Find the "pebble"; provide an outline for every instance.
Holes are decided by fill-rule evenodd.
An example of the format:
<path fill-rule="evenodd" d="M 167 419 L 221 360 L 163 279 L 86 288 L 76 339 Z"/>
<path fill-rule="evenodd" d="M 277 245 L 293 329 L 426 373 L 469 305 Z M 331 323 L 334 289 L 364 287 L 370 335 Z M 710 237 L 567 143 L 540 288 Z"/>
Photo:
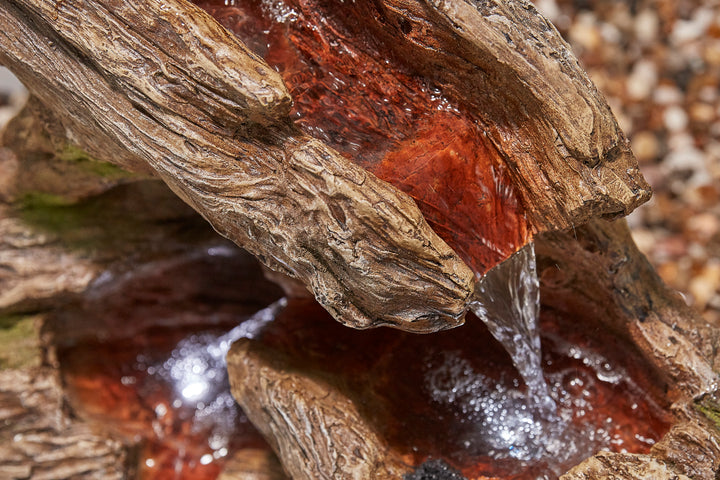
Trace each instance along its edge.
<path fill-rule="evenodd" d="M 634 134 L 631 140 L 631 146 L 640 164 L 652 161 L 659 155 L 659 144 L 656 135 L 650 131 L 641 131 Z"/>
<path fill-rule="evenodd" d="M 634 26 L 635 35 L 638 41 L 647 44 L 654 42 L 658 36 L 660 26 L 658 16 L 654 9 L 648 8 L 639 12 L 635 19 Z"/>
<path fill-rule="evenodd" d="M 606 97 L 630 140 L 643 172 L 654 190 L 653 200 L 636 210 L 629 219 L 636 242 L 668 284 L 684 293 L 687 300 L 701 310 L 706 320 L 720 325 L 720 295 L 716 262 L 720 255 L 720 3 L 716 0 L 639 0 L 631 4 L 609 0 L 587 0 L 580 3 L 567 0 L 547 0 L 557 7 L 554 16 L 569 18 L 568 26 L 559 30 L 568 40 L 593 80 Z"/>
<path fill-rule="evenodd" d="M 655 64 L 651 61 L 647 59 L 640 59 L 634 66 L 627 81 L 627 92 L 631 99 L 640 100 L 649 98 L 657 83 L 657 73 Z"/>
<path fill-rule="evenodd" d="M 720 260 L 716 259 L 710 261 L 700 269 L 699 273 L 693 277 L 688 286 L 689 293 L 693 296 L 693 300 L 698 308 L 703 309 L 707 306 L 711 299 L 720 292 Z"/>
<path fill-rule="evenodd" d="M 675 105 L 666 109 L 663 116 L 665 127 L 671 132 L 682 132 L 688 127 L 688 116 L 684 109 L 679 106 Z"/>

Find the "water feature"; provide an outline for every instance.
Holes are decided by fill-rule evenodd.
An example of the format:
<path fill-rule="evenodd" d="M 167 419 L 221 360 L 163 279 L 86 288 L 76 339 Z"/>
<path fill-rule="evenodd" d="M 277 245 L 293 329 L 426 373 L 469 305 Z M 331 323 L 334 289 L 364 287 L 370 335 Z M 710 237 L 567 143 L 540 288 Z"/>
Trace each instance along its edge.
<path fill-rule="evenodd" d="M 553 416 L 556 406 L 550 395 L 542 370 L 540 337 L 538 329 L 540 303 L 539 292 L 540 288 L 536 268 L 534 244 L 530 243 L 514 254 L 506 261 L 489 271 L 477 284 L 475 298 L 471 305 L 472 311 L 485 323 L 495 339 L 499 341 L 508 353 L 527 387 L 527 397 L 529 406 L 543 416 Z"/>
<path fill-rule="evenodd" d="M 400 60 L 396 50 L 405 40 L 395 35 L 387 37 L 371 19 L 383 16 L 374 10 L 371 2 L 348 5 L 320 0 L 254 0 L 231 5 L 214 0 L 198 2 L 280 72 L 294 99 L 293 117 L 297 126 L 305 133 L 322 140 L 342 154 L 412 196 L 432 227 L 482 279 L 478 287 L 473 309 L 510 353 L 538 410 L 550 415 L 554 408 L 540 370 L 539 338 L 536 331 L 538 304 L 538 286 L 532 245 L 512 254 L 531 239 L 527 216 L 501 155 L 486 135 L 482 123 L 470 112 L 446 98 L 441 90 Z"/>
<path fill-rule="evenodd" d="M 355 331 L 338 324 L 315 301 L 292 299 L 253 341 L 254 352 L 263 351 L 267 358 L 283 357 L 295 372 L 337 385 L 364 410 L 366 418 L 396 452 L 416 466 L 429 459 L 441 459 L 468 478 L 501 478 L 505 480 L 553 479 L 600 449 L 646 453 L 668 428 L 668 417 L 662 399 L 662 388 L 648 373 L 648 366 L 630 345 L 599 328 L 593 311 L 581 318 L 555 311 L 540 311 L 542 350 L 539 370 L 547 381 L 549 397 L 556 404 L 552 416 L 539 413 L 507 352 L 495 341 L 483 322 L 470 313 L 463 327 L 425 336 L 386 329 Z"/>
<path fill-rule="evenodd" d="M 230 393 L 225 358 L 231 343 L 238 338 L 252 338 L 284 305 L 279 288 L 264 279 L 260 268 L 250 254 L 215 238 L 211 243 L 201 243 L 178 253 L 116 269 L 106 270 L 76 302 L 70 302 L 55 313 L 46 328 L 56 351 L 68 405 L 76 415 L 132 445 L 135 450 L 130 468 L 134 478 L 145 479 L 161 478 L 210 480 L 215 478 L 235 454 L 251 449 L 269 451 L 269 447 L 250 423 Z"/>

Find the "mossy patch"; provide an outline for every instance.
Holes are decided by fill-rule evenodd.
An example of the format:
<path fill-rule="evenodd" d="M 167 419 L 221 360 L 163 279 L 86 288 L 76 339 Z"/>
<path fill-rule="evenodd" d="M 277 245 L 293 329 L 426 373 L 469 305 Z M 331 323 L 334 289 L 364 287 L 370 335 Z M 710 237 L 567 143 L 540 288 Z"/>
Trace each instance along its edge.
<path fill-rule="evenodd" d="M 20 218 L 30 225 L 47 232 L 63 236 L 71 235 L 73 231 L 79 229 L 86 223 L 87 212 L 83 205 L 74 204 L 62 196 L 41 192 L 28 192 L 19 201 L 17 210 Z"/>
<path fill-rule="evenodd" d="M 126 171 L 113 164 L 95 159 L 82 150 L 73 145 L 66 145 L 63 149 L 56 153 L 56 157 L 60 160 L 71 163 L 75 167 L 82 172 L 109 180 L 119 180 L 127 178 L 132 178 L 138 175 Z"/>
<path fill-rule="evenodd" d="M 10 316 L 0 316 L 0 369 L 12 369 L 32 367 L 40 365 L 41 354 L 39 343 L 37 327 L 38 320 L 38 316 L 25 316 L 14 315 Z"/>
<path fill-rule="evenodd" d="M 713 423 L 718 434 L 720 434 L 720 398 L 718 398 L 717 392 L 705 395 L 695 403 L 695 408 Z"/>
<path fill-rule="evenodd" d="M 169 236 L 178 241 L 188 240 L 198 233 L 209 231 L 206 222 L 173 194 L 167 187 L 157 180 L 147 180 L 125 183 L 97 196 L 73 203 L 61 196 L 40 192 L 27 192 L 16 205 L 15 215 L 33 229 L 52 235 L 57 242 L 64 247 L 94 255 L 108 253 L 113 257 L 145 248 L 158 248 L 152 243 L 162 239 L 166 243 Z"/>

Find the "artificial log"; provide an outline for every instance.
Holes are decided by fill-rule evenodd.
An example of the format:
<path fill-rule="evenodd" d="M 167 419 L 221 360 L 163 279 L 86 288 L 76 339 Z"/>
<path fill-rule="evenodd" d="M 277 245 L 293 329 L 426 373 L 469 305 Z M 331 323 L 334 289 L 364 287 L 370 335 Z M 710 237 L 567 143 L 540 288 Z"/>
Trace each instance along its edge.
<path fill-rule="evenodd" d="M 155 171 L 189 204 L 202 213 L 220 233 L 242 244 L 272 268 L 300 278 L 339 320 L 358 327 L 393 324 L 416 330 L 431 330 L 459 324 L 473 285 L 472 274 L 443 241 L 433 233 L 410 198 L 339 156 L 321 143 L 294 130 L 279 113 L 287 103 L 278 75 L 202 11 L 184 2 L 133 4 L 122 2 L 9 2 L 2 5 L 0 21 L 3 25 L 0 58 L 50 110 L 65 112 L 61 118 L 69 137 L 94 156 L 128 168 Z M 107 50 L 92 47 L 99 36 L 114 38 L 118 42 Z M 186 99 L 197 99 L 207 110 L 201 111 Z M 190 74 L 201 69 L 206 73 L 196 78 Z M 167 41 L 176 43 L 174 48 L 166 50 Z"/>
<path fill-rule="evenodd" d="M 327 425 L 340 432 L 350 429 L 364 432 L 364 469 L 392 465 L 395 471 L 376 478 L 398 478 L 397 469 L 408 475 L 426 458 L 444 459 L 469 478 L 486 475 L 492 478 L 534 478 L 558 467 L 541 464 L 516 471 L 503 459 L 488 460 L 474 447 L 463 446 L 462 438 L 474 438 L 467 424 L 479 421 L 465 410 L 452 413 L 428 392 L 428 379 L 439 375 L 426 366 L 468 348 L 457 368 L 465 374 L 444 387 L 460 406 L 464 390 L 473 379 L 473 369 L 495 376 L 502 368 L 474 318 L 455 331 L 435 334 L 428 340 L 398 333 L 377 335 L 372 332 L 350 335 L 329 327 L 318 309 L 299 299 L 256 339 L 236 342 L 227 359 L 234 395 L 255 424 L 272 440 L 287 470 L 296 478 L 359 478 L 356 454 L 327 432 Z M 570 344 L 604 355 L 608 364 L 620 368 L 624 379 L 636 379 L 633 387 L 618 393 L 603 390 L 602 381 L 589 386 L 587 413 L 579 420 L 588 425 L 604 415 L 623 415 L 623 402 L 636 403 L 626 411 L 627 419 L 618 423 L 631 432 L 617 435 L 615 448 L 631 451 L 600 452 L 560 477 L 565 480 L 600 478 L 714 479 L 720 463 L 715 370 L 720 332 L 700 319 L 677 295 L 668 290 L 633 243 L 625 223 L 598 220 L 567 233 L 546 234 L 537 239 L 538 269 L 542 276 L 542 302 L 541 323 L 548 379 L 565 359 L 552 353 L 560 334 Z M 360 411 L 345 418 L 327 412 L 348 402 Z M 562 434 L 570 450 L 574 435 L 572 424 Z M 569 368 L 577 372 L 591 362 L 592 354 Z M 631 443 L 645 437 L 653 438 L 651 444 Z M 493 377 L 500 386 L 508 377 Z M 326 393 L 322 396 L 312 393 L 317 387 Z M 608 404 L 591 405 L 603 397 Z M 654 401 L 665 413 L 652 407 Z"/>
<path fill-rule="evenodd" d="M 0 37 L 0 57 L 40 100 L 57 114 L 68 137 L 94 156 L 133 169 L 155 172 L 223 234 L 245 247 L 272 268 L 300 279 L 340 322 L 361 328 L 386 324 L 413 331 L 430 331 L 460 324 L 473 290 L 474 276 L 458 256 L 430 228 L 410 198 L 289 123 L 289 96 L 278 73 L 199 9 L 181 0 L 138 5 L 116 1 L 16 1 L 2 5 L 0 21 L 7 27 Z M 526 3 L 508 4 L 374 4 L 366 3 L 349 12 L 368 20 L 357 33 L 345 25 L 346 34 L 369 32 L 380 40 L 372 61 L 379 65 L 389 58 L 405 58 L 415 66 L 399 65 L 416 83 L 426 77 L 453 102 L 447 109 L 459 108 L 486 133 L 491 164 L 470 166 L 470 171 L 489 169 L 489 183 L 506 174 L 513 180 L 498 187 L 501 193 L 516 189 L 523 204 L 509 237 L 475 239 L 477 234 L 467 230 L 470 246 L 453 240 L 452 226 L 443 235 L 479 275 L 525 244 L 533 232 L 568 227 L 597 215 L 612 216 L 628 212 L 650 195 L 626 143 L 606 105 L 554 29 Z M 425 192 L 437 186 L 402 185 L 423 205 Z M 481 261 L 473 260 L 473 245 L 489 245 L 493 255 Z M 441 211 L 431 222 L 442 230 L 450 211 Z M 443 197 L 429 201 L 426 212 L 449 201 Z M 317 4 L 318 12 L 329 15 L 328 5 Z M 398 38 L 398 28 L 408 34 Z M 453 193 L 451 184 L 441 188 Z"/>
<path fill-rule="evenodd" d="M 271 44 L 281 75 L 195 6 L 179 1 L 136 5 L 115 0 L 9 1 L 0 6 L 0 59 L 16 72 L 50 113 L 56 138 L 74 143 L 92 155 L 133 170 L 157 175 L 222 233 L 257 255 L 266 265 L 302 280 L 337 320 L 359 328 L 387 324 L 414 331 L 436 330 L 460 324 L 473 290 L 474 275 L 486 272 L 540 232 L 575 227 L 572 234 L 546 233 L 537 237 L 547 329 L 573 330 L 570 323 L 553 323 L 556 318 L 576 317 L 620 339 L 651 372 L 646 386 L 650 396 L 673 413 L 646 411 L 666 435 L 645 454 L 600 454 L 569 471 L 567 479 L 603 476 L 712 479 L 718 469 L 716 375 L 717 330 L 700 322 L 663 286 L 634 247 L 622 223 L 582 222 L 627 213 L 650 195 L 625 140 L 603 100 L 552 27 L 525 2 L 367 2 L 333 13 L 336 4 L 287 1 L 295 20 L 278 28 L 295 42 L 290 50 Z M 421 422 L 404 432 L 383 421 L 410 404 L 384 404 L 330 360 L 317 364 L 328 339 L 303 345 L 306 357 L 286 353 L 293 345 L 271 329 L 262 338 L 238 342 L 229 360 L 236 396 L 279 455 L 286 471 L 296 478 L 397 478 L 412 471 L 423 455 L 398 444 L 399 433 L 422 433 Z M 357 65 L 334 65 L 332 47 L 352 34 L 359 38 L 346 54 L 376 67 L 400 59 L 369 84 L 377 90 L 390 85 L 421 122 L 378 144 L 374 158 L 362 158 L 351 144 L 357 132 L 346 130 L 347 111 L 312 97 L 333 98 L 314 81 L 322 71 L 345 84 Z M 434 211 L 453 194 L 452 182 L 479 171 L 494 181 L 489 219 L 506 210 L 502 199 L 517 199 L 509 212 L 511 240 L 480 261 L 474 255 L 497 238 L 473 239 L 473 215 L 464 225 L 446 224 L 451 209 Z M 328 48 L 330 60 L 303 78 L 301 69 L 319 46 Z M 356 365 L 373 364 L 392 372 L 391 360 L 358 348 Z M 247 13 L 202 3 L 228 27 Z M 253 458 L 264 457 L 259 475 L 280 476 L 266 453 L 249 452 Z M 422 166 L 421 182 L 402 176 L 417 154 Z M 459 126 L 457 137 L 448 141 L 431 128 L 437 119 L 440 127 Z M 24 309 L 48 306 L 33 299 L 25 305 L 12 298 L 5 307 Z M 452 173 L 439 184 L 422 184 L 422 176 L 442 175 L 445 166 Z M 341 128 L 331 136 L 322 117 L 327 113 Z M 394 397 L 412 398 L 413 390 L 401 387 Z M 486 152 L 464 164 L 466 151 Z M 482 184 L 470 197 L 481 198 L 487 185 Z M 363 90 L 341 92 L 362 100 Z M 98 270 L 93 270 L 77 284 L 85 285 Z M 234 30 L 242 37 L 251 21 Z M 319 34 L 303 38 L 302 27 Z M 394 182 L 411 197 L 378 178 Z M 459 439 L 447 436 L 446 449 Z M 396 345 L 391 334 L 386 354 Z M 286 336 L 305 332 L 288 328 Z M 337 358 L 355 354 L 337 350 Z M 443 153 L 423 156 L 426 149 Z M 432 419 L 433 410 L 419 410 Z"/>
<path fill-rule="evenodd" d="M 89 480 L 100 478 L 123 480 L 132 469 L 128 460 L 132 453 L 119 441 L 106 434 L 94 432 L 86 423 L 70 419 L 60 414 L 64 396 L 54 370 L 49 368 L 41 368 L 31 372 L 18 370 L 0 370 L 0 418 L 2 422 L 0 429 L 0 477 L 8 479 L 35 478 L 40 479 L 59 479 L 72 478 Z"/>

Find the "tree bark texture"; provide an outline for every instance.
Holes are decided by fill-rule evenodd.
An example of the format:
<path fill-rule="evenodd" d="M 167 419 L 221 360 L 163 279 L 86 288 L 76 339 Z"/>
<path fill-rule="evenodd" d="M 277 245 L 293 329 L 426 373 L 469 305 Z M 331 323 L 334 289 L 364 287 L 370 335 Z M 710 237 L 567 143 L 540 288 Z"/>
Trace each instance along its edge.
<path fill-rule="evenodd" d="M 3 60 L 47 106 L 67 108 L 70 137 L 98 158 L 107 158 L 129 168 L 146 164 L 166 181 L 177 194 L 207 218 L 220 233 L 238 242 L 273 268 L 303 279 L 323 304 L 343 322 L 359 327 L 391 323 L 418 330 L 431 330 L 455 325 L 461 320 L 473 282 L 471 272 L 431 230 L 409 198 L 310 138 L 298 137 L 277 114 L 288 102 L 276 74 L 197 7 L 181 2 L 150 3 L 142 7 L 122 2 L 50 2 L 3 5 Z M 210 102 L 204 110 L 186 99 Z M 277 125 L 271 129 L 259 122 L 269 123 L 274 114 Z M 178 58 L 167 58 L 166 51 L 176 53 Z"/>
<path fill-rule="evenodd" d="M 118 0 L 10 1 L 0 6 L 0 60 L 18 75 L 34 95 L 58 115 L 67 138 L 92 155 L 133 170 L 157 174 L 221 233 L 258 256 L 269 267 L 300 279 L 339 321 L 360 328 L 386 324 L 413 331 L 432 331 L 460 324 L 473 291 L 473 273 L 427 224 L 411 199 L 316 140 L 302 134 L 288 121 L 289 96 L 277 73 L 201 10 L 181 0 L 137 4 Z M 503 152 L 537 231 L 567 227 L 597 215 L 611 216 L 628 212 L 650 195 L 626 143 L 605 103 L 580 68 L 555 30 L 526 2 L 476 4 L 461 2 L 395 4 L 388 2 L 382 9 L 421 24 L 429 36 L 399 45 L 427 58 L 418 68 L 436 76 L 449 93 L 481 112 L 490 136 Z"/>
<path fill-rule="evenodd" d="M 0 453 L 0 477 L 4 479 L 93 479 L 102 478 L 124 480 L 128 471 L 128 449 L 119 441 L 105 435 L 94 433 L 89 425 L 68 419 L 62 412 L 62 392 L 53 370 L 48 368 L 38 368 L 27 371 L 19 370 L 0 370 Z"/>
<path fill-rule="evenodd" d="M 670 430 L 650 449 L 650 454 L 599 453 L 562 476 L 563 480 L 596 478 L 667 479 L 687 478 L 713 480 L 720 465 L 720 403 L 717 399 L 718 378 L 715 372 L 720 332 L 705 322 L 665 286 L 633 243 L 625 222 L 597 220 L 570 233 L 550 233 L 537 238 L 538 271 L 541 275 L 541 308 L 565 315 L 587 325 L 588 333 L 597 328 L 613 332 L 614 337 L 623 339 L 647 361 L 649 369 L 642 374 L 661 379 L 672 417 Z M 285 343 L 275 340 L 259 338 L 235 344 L 228 355 L 228 366 L 234 395 L 255 424 L 274 440 L 276 450 L 286 469 L 298 478 L 316 478 L 319 472 L 333 472 L 329 478 L 353 478 L 359 467 L 352 467 L 353 450 L 344 447 L 342 436 L 328 444 L 327 425 L 333 425 L 333 431 L 364 431 L 365 447 L 364 468 L 386 463 L 403 466 L 406 473 L 412 468 L 401 451 L 388 445 L 390 440 L 380 432 L 384 419 L 377 403 L 377 392 L 348 387 L 356 374 L 344 377 L 339 368 L 308 362 L 286 360 L 283 351 Z M 332 408 L 346 404 L 366 407 L 351 416 L 338 415 Z M 406 389 L 402 397 L 408 406 L 413 402 Z M 308 340 L 309 349 L 315 354 L 313 340 Z M 364 359 L 368 362 L 377 361 L 372 354 Z M 348 361 L 347 371 L 353 372 L 352 362 Z M 315 394 L 313 388 L 323 390 L 323 395 Z M 389 362 L 403 360 L 380 360 L 384 366 Z M 420 367 L 408 365 L 409 370 Z"/>

